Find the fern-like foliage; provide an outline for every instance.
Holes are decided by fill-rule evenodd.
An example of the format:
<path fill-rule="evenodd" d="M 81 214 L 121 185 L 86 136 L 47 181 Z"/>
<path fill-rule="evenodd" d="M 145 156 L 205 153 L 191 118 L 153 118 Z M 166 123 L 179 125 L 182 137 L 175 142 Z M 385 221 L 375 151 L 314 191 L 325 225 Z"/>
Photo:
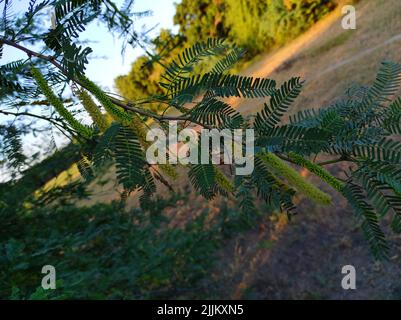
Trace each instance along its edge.
<path fill-rule="evenodd" d="M 18 61 L 13 61 L 0 66 L 0 97 L 12 96 L 18 93 L 23 93 L 26 89 L 18 80 L 18 74 L 24 66 L 23 60 L 16 60 Z"/>
<path fill-rule="evenodd" d="M 217 62 L 213 67 L 211 71 L 211 73 L 222 74 L 228 71 L 243 58 L 246 52 L 246 50 L 239 48 L 234 47 L 231 51 Z"/>
<path fill-rule="evenodd" d="M 398 64 L 390 61 L 382 62 L 382 67 L 379 71 L 376 79 L 374 83 L 370 88 L 363 99 L 362 104 L 366 104 L 381 103 L 388 101 L 388 98 L 394 95 L 398 90 L 401 84 L 401 66 Z"/>
<path fill-rule="evenodd" d="M 227 47 L 224 43 L 224 39 L 209 38 L 206 42 L 200 42 L 195 44 L 191 47 L 185 49 L 183 53 L 178 56 L 166 69 L 164 75 L 162 75 L 163 81 L 159 84 L 167 90 L 168 94 L 172 88 L 175 87 L 189 76 L 193 70 L 194 65 L 198 63 L 202 59 L 216 55 Z"/>
<path fill-rule="evenodd" d="M 300 93 L 302 88 L 302 83 L 299 78 L 292 78 L 273 93 L 270 100 L 270 104 L 265 104 L 264 108 L 261 112 L 257 113 L 254 126 L 256 131 L 261 134 L 268 129 L 274 128 L 280 121 L 282 117 L 288 110 L 290 106 Z"/>
<path fill-rule="evenodd" d="M 117 135 L 120 129 L 120 124 L 114 121 L 111 125 L 100 138 L 94 150 L 93 155 L 93 165 L 96 170 L 103 168 L 107 164 L 111 162 L 114 156 L 115 147 L 114 143 Z"/>
<path fill-rule="evenodd" d="M 207 199 L 212 199 L 216 194 L 216 173 L 213 164 L 198 164 L 192 166 L 188 174 L 190 180 L 194 187 Z"/>
<path fill-rule="evenodd" d="M 2 154 L 2 157 L 6 159 L 8 167 L 20 171 L 24 168 L 28 159 L 24 153 L 22 141 L 21 137 L 23 133 L 14 125 L 6 126 L 0 125 L 0 154 Z"/>
<path fill-rule="evenodd" d="M 379 259 L 382 259 L 387 257 L 389 250 L 384 234 L 380 227 L 378 217 L 373 208 L 370 204 L 366 202 L 364 193 L 362 189 L 357 185 L 349 182 L 342 192 L 348 201 L 353 208 L 357 218 L 361 221 L 361 227 L 375 257 Z"/>
<path fill-rule="evenodd" d="M 179 82 L 174 84 L 170 89 L 170 93 L 169 98 L 171 98 L 173 103 L 181 105 L 194 100 L 198 96 L 207 92 L 209 97 L 219 97 L 226 98 L 230 97 L 247 98 L 262 98 L 274 94 L 276 82 L 269 79 L 264 79 L 225 74 L 207 73 L 202 75 L 198 75 L 186 78 Z"/>
<path fill-rule="evenodd" d="M 145 163 L 144 155 L 137 137 L 131 129 L 121 125 L 114 141 L 117 180 L 123 185 L 125 189 L 133 190 L 143 185 L 144 181 L 143 170 Z"/>
<path fill-rule="evenodd" d="M 227 128 L 231 129 L 240 128 L 244 122 L 242 115 L 225 102 L 212 98 L 213 99 L 208 99 L 201 102 L 191 109 L 189 113 L 189 120 L 201 123 L 205 125 L 212 126 L 216 128 Z"/>

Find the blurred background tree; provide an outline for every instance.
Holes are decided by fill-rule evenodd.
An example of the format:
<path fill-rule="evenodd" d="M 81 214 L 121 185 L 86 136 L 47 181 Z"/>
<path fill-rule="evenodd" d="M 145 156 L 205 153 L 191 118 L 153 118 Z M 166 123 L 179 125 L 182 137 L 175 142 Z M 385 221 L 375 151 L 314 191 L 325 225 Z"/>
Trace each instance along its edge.
<path fill-rule="evenodd" d="M 176 4 L 176 11 L 173 23 L 179 27 L 177 34 L 173 34 L 170 30 L 161 30 L 159 35 L 152 41 L 155 59 L 152 60 L 149 56 L 141 56 L 132 64 L 132 68 L 129 74 L 119 76 L 115 81 L 115 85 L 120 94 L 128 98 L 141 97 L 160 94 L 160 89 L 157 84 L 160 80 L 163 68 L 159 65 L 153 64 L 156 60 L 165 64 L 170 63 L 177 54 L 177 46 L 188 47 L 199 41 L 203 41 L 210 37 L 225 38 L 241 47 L 246 48 L 248 60 L 255 58 L 258 54 L 265 53 L 288 42 L 306 30 L 330 11 L 334 9 L 336 5 L 334 0 L 203 0 L 197 1 L 183 0 Z M 156 110 L 158 106 L 152 105 L 151 109 Z M 247 62 L 246 57 L 241 63 Z"/>

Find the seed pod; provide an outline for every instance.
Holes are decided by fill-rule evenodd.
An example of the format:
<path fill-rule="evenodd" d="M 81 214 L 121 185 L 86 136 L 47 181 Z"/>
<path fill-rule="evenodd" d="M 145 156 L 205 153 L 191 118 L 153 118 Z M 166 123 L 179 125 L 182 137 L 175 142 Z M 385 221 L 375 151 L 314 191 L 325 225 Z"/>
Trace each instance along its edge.
<path fill-rule="evenodd" d="M 127 126 L 131 128 L 135 133 L 144 149 L 148 144 L 146 140 L 146 134 L 143 125 L 137 116 L 132 116 L 114 105 L 101 88 L 84 76 L 80 75 L 79 79 L 88 91 L 90 91 L 102 105 L 111 117 L 115 120 L 122 123 Z M 175 179 L 178 175 L 174 168 L 172 166 L 165 164 L 167 165 L 159 165 L 160 169 L 171 177 Z"/>
<path fill-rule="evenodd" d="M 137 115 L 133 115 L 131 118 L 132 120 L 129 124 L 128 126 L 134 131 L 141 145 L 145 148 L 149 146 L 151 144 L 147 141 L 146 140 L 146 134 L 144 125 L 141 120 Z"/>
<path fill-rule="evenodd" d="M 320 166 L 315 164 L 311 162 L 299 155 L 293 152 L 289 152 L 289 158 L 297 164 L 307 169 L 311 172 L 315 174 L 336 190 L 340 192 L 342 192 L 344 185 L 344 184 L 332 175 L 326 170 Z"/>
<path fill-rule="evenodd" d="M 76 131 L 84 137 L 88 139 L 92 137 L 93 132 L 86 126 L 82 124 L 77 120 L 73 116 L 64 106 L 62 102 L 54 93 L 49 86 L 47 82 L 41 73 L 37 68 L 33 67 L 32 66 L 31 71 L 32 75 L 35 79 L 39 88 L 46 97 L 51 105 L 52 105 L 63 119 Z"/>
<path fill-rule="evenodd" d="M 293 186 L 300 192 L 317 203 L 323 205 L 331 205 L 331 196 L 323 192 L 302 177 L 296 170 L 289 166 L 283 161 L 278 157 L 272 153 L 265 153 L 260 155 L 262 160 L 274 171 L 279 175 L 284 178 Z"/>
<path fill-rule="evenodd" d="M 131 116 L 113 104 L 112 102 L 103 91 L 103 90 L 94 83 L 84 76 L 80 74 L 79 79 L 86 89 L 91 92 L 102 105 L 105 109 L 113 118 L 113 119 L 126 125 L 129 125 L 132 120 Z"/>
<path fill-rule="evenodd" d="M 82 89 L 81 89 L 76 92 L 76 93 L 82 104 L 90 116 L 93 122 L 100 130 L 102 132 L 106 131 L 110 124 L 109 124 L 104 116 L 100 111 L 98 107 L 91 97 L 88 93 L 88 92 Z"/>

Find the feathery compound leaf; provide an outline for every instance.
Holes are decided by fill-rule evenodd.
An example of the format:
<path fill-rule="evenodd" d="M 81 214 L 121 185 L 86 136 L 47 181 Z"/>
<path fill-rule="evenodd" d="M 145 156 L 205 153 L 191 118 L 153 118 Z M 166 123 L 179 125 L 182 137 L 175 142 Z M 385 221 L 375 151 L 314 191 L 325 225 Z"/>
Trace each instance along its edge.
<path fill-rule="evenodd" d="M 18 81 L 18 75 L 24 64 L 23 60 L 17 60 L 0 66 L 0 96 L 12 95 L 18 92 L 23 93 L 21 92 L 27 91 L 21 85 Z"/>
<path fill-rule="evenodd" d="M 211 73 L 220 74 L 222 74 L 233 67 L 244 55 L 246 51 L 246 50 L 238 48 L 233 48 L 229 53 L 216 63 L 214 67 L 212 68 Z"/>
<path fill-rule="evenodd" d="M 380 124 L 387 130 L 392 134 L 401 134 L 401 97 L 399 97 L 394 101 L 393 101 L 385 111 L 379 124 Z"/>
<path fill-rule="evenodd" d="M 211 199 L 215 196 L 216 192 L 216 172 L 214 168 L 214 165 L 210 164 L 198 164 L 192 166 L 188 174 L 192 184 L 206 199 Z"/>
<path fill-rule="evenodd" d="M 207 74 L 194 76 L 186 78 L 172 86 L 169 95 L 174 103 L 179 104 L 183 104 L 191 101 L 195 98 L 203 93 L 207 92 L 208 97 L 222 97 L 226 98 L 231 97 L 254 98 L 261 98 L 271 96 L 275 91 L 276 82 L 274 80 L 248 77 L 236 75 L 223 74 L 205 73 Z"/>
<path fill-rule="evenodd" d="M 78 38 L 81 32 L 85 31 L 85 26 L 96 18 L 97 14 L 96 13 L 92 14 L 84 8 L 83 8 L 73 12 L 73 13 L 65 16 L 61 19 L 56 19 L 56 24 L 46 35 L 45 41 L 49 46 L 49 47 L 57 52 L 62 48 L 62 43 L 64 39 Z"/>
<path fill-rule="evenodd" d="M 14 61 L 8 63 L 1 66 L 0 67 L 0 72 L 6 72 L 6 71 L 15 73 L 19 71 L 24 65 L 24 60 L 22 59 Z"/>
<path fill-rule="evenodd" d="M 388 139 L 384 138 L 377 143 L 377 145 L 363 145 L 361 146 L 355 145 L 352 151 L 352 154 L 358 157 L 373 160 L 377 160 L 390 162 L 395 164 L 399 164 L 401 160 L 401 142 L 395 141 Z"/>
<path fill-rule="evenodd" d="M 291 215 L 296 213 L 296 208 L 292 201 L 293 196 L 295 195 L 295 191 L 282 182 L 277 179 L 268 167 L 263 159 L 263 156 L 259 155 L 255 155 L 254 171 L 251 176 L 252 180 L 257 188 L 258 196 L 260 197 L 268 204 L 272 211 L 278 210 L 283 211 L 287 211 L 287 213 Z"/>
<path fill-rule="evenodd" d="M 93 167 L 92 168 L 92 163 L 88 157 L 87 155 L 83 154 L 80 160 L 78 161 L 77 166 L 82 178 L 86 181 L 90 181 L 94 176 Z"/>
<path fill-rule="evenodd" d="M 14 168 L 19 170 L 23 168 L 26 163 L 27 158 L 24 154 L 21 136 L 21 132 L 13 125 L 9 126 L 4 126 L 0 125 L 0 137 L 3 137 L 2 142 L 2 146 L 0 143 L 1 148 L 4 153 L 6 157 L 8 162 L 7 164 L 10 168 Z"/>
<path fill-rule="evenodd" d="M 287 125 L 283 125 L 283 126 L 267 129 L 261 137 L 257 138 L 256 145 L 272 152 L 282 152 L 284 153 L 292 151 L 301 154 L 308 155 L 312 153 L 317 153 L 327 149 L 329 145 L 328 140 L 329 134 L 325 131 L 318 128 L 307 128 L 299 126 Z"/>
<path fill-rule="evenodd" d="M 395 233 L 400 234 L 401 232 L 401 217 L 399 215 L 395 214 L 394 213 L 391 223 L 391 228 Z"/>
<path fill-rule="evenodd" d="M 85 7 L 90 7 L 95 11 L 100 9 L 100 6 L 102 2 L 102 0 L 63 0 L 61 1 L 54 1 L 56 18 L 60 22 L 64 18 L 69 15 L 72 15 L 76 12 Z"/>
<path fill-rule="evenodd" d="M 401 216 L 401 195 L 396 192 L 393 194 L 395 190 L 389 185 L 385 182 L 376 179 L 376 173 L 371 171 L 368 166 L 363 166 L 353 173 L 352 176 L 359 181 L 366 193 L 369 200 L 376 209 L 380 216 L 383 217 L 391 210 L 396 214 Z"/>
<path fill-rule="evenodd" d="M 12 16 L 11 11 L 12 1 L 10 0 L 4 0 L 3 10 L 1 19 L 0 20 L 0 32 L 2 32 L 6 38 L 11 32 L 11 35 L 13 31 L 10 27 L 10 23 L 11 17 Z"/>
<path fill-rule="evenodd" d="M 362 102 L 362 105 L 367 104 L 379 103 L 386 102 L 389 97 L 395 94 L 398 90 L 401 84 L 401 65 L 390 61 L 382 62 L 382 66 L 379 71 L 376 79 L 372 87 L 368 91 L 365 98 Z"/>
<path fill-rule="evenodd" d="M 253 225 L 255 221 L 260 214 L 257 209 L 255 205 L 255 197 L 253 196 L 254 192 L 254 186 L 249 176 L 237 176 L 236 179 L 237 189 L 236 198 L 238 202 L 238 206 L 241 211 L 241 220 L 249 225 Z"/>
<path fill-rule="evenodd" d="M 156 185 L 154 181 L 153 177 L 149 170 L 145 170 L 144 173 L 144 181 L 143 185 L 141 189 L 143 193 L 140 197 L 140 202 L 142 209 L 147 209 L 150 207 L 151 203 L 151 199 L 152 195 L 156 192 Z"/>
<path fill-rule="evenodd" d="M 18 83 L 16 78 L 14 77 L 10 79 L 10 77 L 8 73 L 4 73 L 0 71 L 0 97 L 8 95 L 12 95 L 16 93 L 16 92 L 20 92 L 24 91 L 24 88 Z"/>
<path fill-rule="evenodd" d="M 208 99 L 204 100 L 191 109 L 189 113 L 189 120 L 216 127 L 233 129 L 240 128 L 244 121 L 244 120 L 240 113 L 233 109 L 231 106 L 224 102 L 214 99 Z"/>
<path fill-rule="evenodd" d="M 300 93 L 302 88 L 303 83 L 300 82 L 300 78 L 293 78 L 283 84 L 280 88 L 274 92 L 270 99 L 270 103 L 265 105 L 264 109 L 260 112 L 257 113 L 254 126 L 257 132 L 261 134 L 267 129 L 275 127 L 280 121 L 282 117 L 287 111 L 290 106 Z"/>
<path fill-rule="evenodd" d="M 262 198 L 265 202 L 270 204 L 273 208 L 274 206 L 278 207 L 279 202 L 277 198 L 278 198 L 278 180 L 274 177 L 264 161 L 260 155 L 255 155 L 254 171 L 252 174 L 252 180 L 257 188 L 258 196 Z"/>
<path fill-rule="evenodd" d="M 392 164 L 387 162 L 373 161 L 369 160 L 363 162 L 361 165 L 369 171 L 371 175 L 374 175 L 375 179 L 389 186 L 397 193 L 401 195 L 401 165 Z"/>
<path fill-rule="evenodd" d="M 171 88 L 175 86 L 188 76 L 189 73 L 193 70 L 193 66 L 197 63 L 203 58 L 213 56 L 225 49 L 227 47 L 224 43 L 224 39 L 209 38 L 206 42 L 201 42 L 194 44 L 191 48 L 186 48 L 182 54 L 167 67 L 163 76 L 164 82 L 159 83 L 163 88 L 167 89 L 167 93 L 169 93 Z"/>
<path fill-rule="evenodd" d="M 94 166 L 98 169 L 102 167 L 112 160 L 114 155 L 115 147 L 115 141 L 116 137 L 119 132 L 120 128 L 120 124 L 115 122 L 110 125 L 110 126 L 104 133 L 101 137 L 94 151 L 93 160 Z"/>
<path fill-rule="evenodd" d="M 357 218 L 362 221 L 362 229 L 367 240 L 370 246 L 372 252 L 374 256 L 378 259 L 384 259 L 388 257 L 389 248 L 386 241 L 385 236 L 383 232 L 380 227 L 379 223 L 378 218 L 371 205 L 366 202 L 364 194 L 362 189 L 357 185 L 351 182 L 350 182 L 343 188 L 343 194 L 353 208 Z"/>
<path fill-rule="evenodd" d="M 231 193 L 234 191 L 234 187 L 232 184 L 221 170 L 216 166 L 213 168 L 215 169 L 216 177 L 216 183 L 218 187 L 221 191 L 220 193 L 225 194 Z"/>
<path fill-rule="evenodd" d="M 86 65 L 88 62 L 87 56 L 92 52 L 92 49 L 88 47 L 84 48 L 73 43 L 69 41 L 63 40 L 62 43 L 61 50 L 63 54 L 62 58 L 61 63 L 65 71 L 67 72 L 68 76 L 72 78 L 78 74 L 83 74 L 86 68 Z"/>
<path fill-rule="evenodd" d="M 115 142 L 115 155 L 117 179 L 127 190 L 134 190 L 140 187 L 144 184 L 144 175 L 143 170 L 146 162 L 145 161 L 144 155 L 137 137 L 133 131 L 133 130 L 128 127 L 121 125 L 117 134 L 114 140 Z"/>

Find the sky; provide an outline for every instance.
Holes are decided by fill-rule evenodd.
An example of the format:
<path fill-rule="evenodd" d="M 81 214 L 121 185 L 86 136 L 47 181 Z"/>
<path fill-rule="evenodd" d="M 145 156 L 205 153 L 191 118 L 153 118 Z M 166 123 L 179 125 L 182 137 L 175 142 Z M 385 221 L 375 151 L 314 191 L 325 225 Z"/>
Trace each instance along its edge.
<path fill-rule="evenodd" d="M 90 57 L 92 57 L 87 67 L 87 76 L 109 91 L 113 91 L 113 83 L 115 78 L 119 75 L 129 73 L 131 63 L 144 52 L 139 48 L 135 49 L 128 47 L 124 55 L 121 55 L 121 47 L 122 41 L 119 39 L 114 39 L 105 27 L 96 23 L 91 23 L 81 35 L 79 39 L 89 39 L 94 42 L 88 45 L 94 50 Z M 156 36 L 161 28 L 171 29 L 176 32 L 177 26 L 173 26 L 173 18 L 175 11 L 174 3 L 180 0 L 136 0 L 134 7 L 134 12 L 140 12 L 150 10 L 153 15 L 141 18 L 136 21 L 136 27 L 137 31 L 154 29 L 149 34 L 149 36 Z M 25 58 L 27 56 L 6 46 L 1 64 L 21 58 Z M 12 8 L 12 13 L 24 12 L 29 2 L 28 0 L 14 0 L 14 4 Z M 122 4 L 124 0 L 115 0 L 115 3 Z M 48 21 L 43 21 L 50 26 L 50 14 Z"/>
<path fill-rule="evenodd" d="M 90 45 L 97 56 L 107 56 L 107 60 L 91 60 L 87 69 L 87 74 L 89 78 L 94 79 L 104 86 L 113 89 L 113 79 L 120 75 L 128 73 L 130 69 L 131 64 L 139 55 L 143 54 L 143 50 L 139 48 L 136 49 L 128 48 L 124 56 L 121 56 L 121 41 L 112 37 L 105 28 L 99 28 L 95 23 L 87 29 L 83 35 L 98 42 Z M 156 36 L 161 28 L 176 30 L 177 28 L 173 24 L 173 18 L 175 11 L 174 2 L 179 2 L 176 0 L 137 0 L 133 9 L 139 12 L 149 10 L 153 12 L 152 16 L 139 19 L 136 26 L 137 30 L 148 30 L 157 26 L 149 35 Z"/>

